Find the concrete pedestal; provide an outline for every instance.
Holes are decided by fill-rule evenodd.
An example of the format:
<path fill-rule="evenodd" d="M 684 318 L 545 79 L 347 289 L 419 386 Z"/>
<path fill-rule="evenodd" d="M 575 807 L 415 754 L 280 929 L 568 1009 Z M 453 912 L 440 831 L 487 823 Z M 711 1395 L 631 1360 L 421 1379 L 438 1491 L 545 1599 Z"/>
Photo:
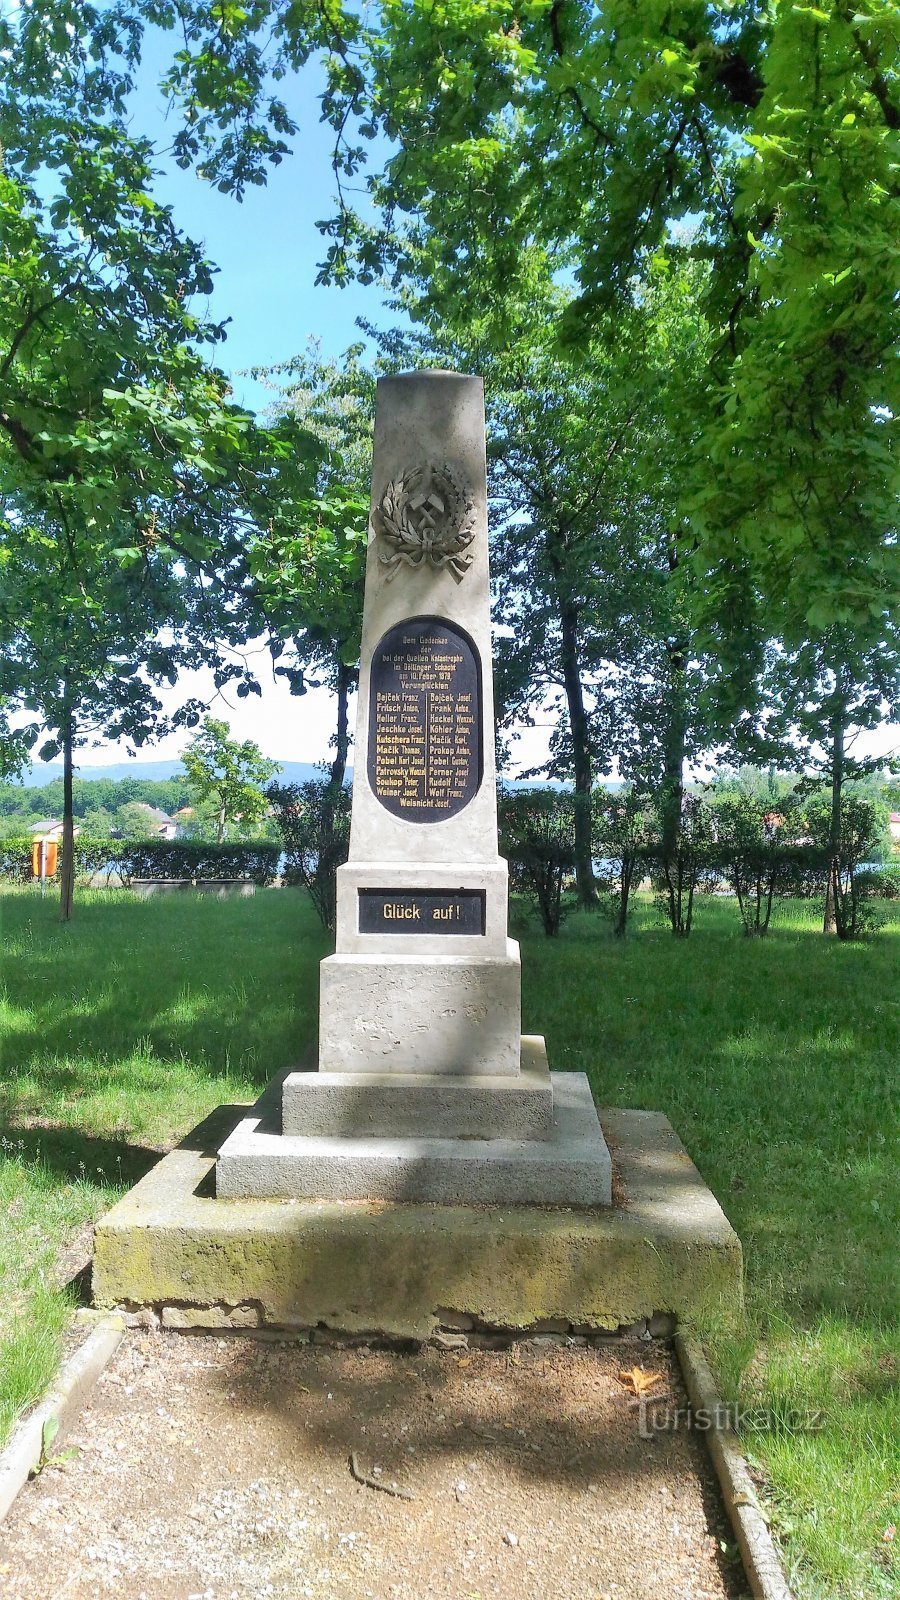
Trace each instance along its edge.
<path fill-rule="evenodd" d="M 397 1137 L 519 1140 L 550 1137 L 553 1121 L 553 1094 L 543 1038 L 533 1036 L 521 1038 L 521 1071 L 515 1075 L 375 1072 L 323 1072 L 306 1069 L 288 1074 L 282 1086 L 282 1132 L 287 1135 L 351 1138 L 385 1138 Z"/>
<path fill-rule="evenodd" d="M 739 1240 L 663 1115 L 641 1111 L 600 1110 L 600 1119 L 616 1165 L 617 1194 L 614 1206 L 575 1208 L 376 1203 L 256 1199 L 225 1201 L 214 1198 L 215 1153 L 249 1107 L 222 1107 L 140 1181 L 96 1226 L 93 1288 L 97 1305 L 154 1306 L 174 1326 L 324 1328 L 426 1339 L 453 1315 L 470 1317 L 482 1328 L 526 1329 L 546 1319 L 561 1319 L 576 1331 L 613 1329 L 663 1311 L 683 1326 L 739 1312 L 742 1294 L 742 1254 Z"/>
<path fill-rule="evenodd" d="M 441 1204 L 556 1205 L 605 1206 L 611 1203 L 611 1162 L 585 1074 L 557 1074 L 554 1084 L 552 1125 L 540 1138 L 380 1137 L 345 1137 L 283 1134 L 278 1126 L 267 1130 L 265 1116 L 244 1119 L 221 1147 L 216 1168 L 216 1192 L 218 1199 L 259 1198 L 424 1201 Z"/>
<path fill-rule="evenodd" d="M 444 952 L 441 958 L 419 953 L 334 954 L 320 964 L 320 1008 L 319 1067 L 321 1071 L 482 1074 L 518 1074 L 521 1027 L 520 1000 L 521 977 L 518 945 L 509 940 L 504 956 L 477 959 Z"/>

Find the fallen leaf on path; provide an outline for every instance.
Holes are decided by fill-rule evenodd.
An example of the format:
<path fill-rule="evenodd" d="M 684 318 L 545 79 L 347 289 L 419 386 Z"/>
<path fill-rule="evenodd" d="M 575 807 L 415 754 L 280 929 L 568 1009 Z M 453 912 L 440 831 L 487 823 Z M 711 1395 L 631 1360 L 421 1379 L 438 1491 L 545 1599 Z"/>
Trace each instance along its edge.
<path fill-rule="evenodd" d="M 627 1370 L 623 1370 L 618 1373 L 618 1381 L 632 1393 L 639 1396 L 648 1392 L 657 1384 L 664 1381 L 664 1374 L 654 1371 L 648 1371 L 636 1366 Z"/>

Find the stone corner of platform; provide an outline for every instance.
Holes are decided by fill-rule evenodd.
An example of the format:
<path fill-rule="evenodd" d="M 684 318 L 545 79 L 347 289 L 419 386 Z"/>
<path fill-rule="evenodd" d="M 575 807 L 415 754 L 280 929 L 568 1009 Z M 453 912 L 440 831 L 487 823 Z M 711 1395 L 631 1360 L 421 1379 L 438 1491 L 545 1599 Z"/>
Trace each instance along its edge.
<path fill-rule="evenodd" d="M 447 1305 L 490 1326 L 522 1328 L 548 1317 L 567 1317 L 572 1324 L 614 1328 L 660 1312 L 676 1317 L 681 1327 L 739 1314 L 742 1303 L 742 1254 L 739 1240 L 692 1163 L 671 1159 L 680 1147 L 665 1118 L 625 1112 L 609 1114 L 616 1165 L 626 1177 L 628 1203 L 589 1207 L 495 1206 L 214 1198 L 211 1181 L 215 1161 L 208 1149 L 179 1148 L 169 1154 L 97 1224 L 93 1291 L 98 1305 L 259 1305 L 262 1325 L 377 1329 L 392 1337 L 430 1337 Z"/>

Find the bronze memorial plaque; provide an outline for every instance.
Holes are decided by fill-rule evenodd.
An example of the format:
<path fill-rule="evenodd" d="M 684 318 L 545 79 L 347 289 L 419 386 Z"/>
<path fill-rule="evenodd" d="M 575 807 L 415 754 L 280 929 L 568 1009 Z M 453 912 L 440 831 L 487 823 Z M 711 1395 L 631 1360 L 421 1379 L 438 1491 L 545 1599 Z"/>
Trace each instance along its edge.
<path fill-rule="evenodd" d="M 456 815 L 476 794 L 482 778 L 481 711 L 481 673 L 478 652 L 467 636 L 442 618 L 425 616 L 411 618 L 387 631 L 373 652 L 371 667 L 368 752 L 368 779 L 373 792 L 391 814 L 413 822 L 435 822 Z"/>
<path fill-rule="evenodd" d="M 485 930 L 486 891 L 461 889 L 457 890 L 359 889 L 359 933 L 410 933 L 483 935 Z"/>

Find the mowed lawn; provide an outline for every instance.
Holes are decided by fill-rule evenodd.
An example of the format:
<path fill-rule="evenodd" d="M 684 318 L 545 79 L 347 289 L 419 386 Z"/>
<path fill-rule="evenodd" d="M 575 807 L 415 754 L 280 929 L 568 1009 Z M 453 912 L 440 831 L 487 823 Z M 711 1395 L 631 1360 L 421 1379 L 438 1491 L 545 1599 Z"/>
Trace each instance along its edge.
<path fill-rule="evenodd" d="M 900 1051 L 900 909 L 885 909 L 883 927 L 863 945 L 823 939 L 811 907 L 787 906 L 766 940 L 743 940 L 732 904 L 703 899 L 691 940 L 675 941 L 642 904 L 631 938 L 618 945 L 597 916 L 575 914 L 555 942 L 529 931 L 523 939 L 524 1029 L 545 1034 L 553 1067 L 588 1071 L 599 1102 L 663 1110 L 673 1123 L 744 1241 L 748 1315 L 741 1329 L 707 1329 L 709 1347 L 726 1394 L 768 1414 L 772 1426 L 745 1434 L 744 1445 L 763 1476 L 765 1502 L 786 1553 L 790 1576 L 803 1600 L 878 1600 L 896 1593 L 898 1435 L 896 1082 Z M 329 946 L 301 893 L 269 890 L 249 900 L 220 903 L 192 896 L 141 901 L 123 892 L 80 894 L 71 926 L 58 924 L 54 901 L 14 889 L 0 896 L 3 941 L 0 1190 L 0 1433 L 48 1379 L 68 1301 L 58 1290 L 60 1250 L 168 1145 L 218 1102 L 251 1098 L 276 1070 L 299 1056 L 315 1029 L 318 962 Z"/>

